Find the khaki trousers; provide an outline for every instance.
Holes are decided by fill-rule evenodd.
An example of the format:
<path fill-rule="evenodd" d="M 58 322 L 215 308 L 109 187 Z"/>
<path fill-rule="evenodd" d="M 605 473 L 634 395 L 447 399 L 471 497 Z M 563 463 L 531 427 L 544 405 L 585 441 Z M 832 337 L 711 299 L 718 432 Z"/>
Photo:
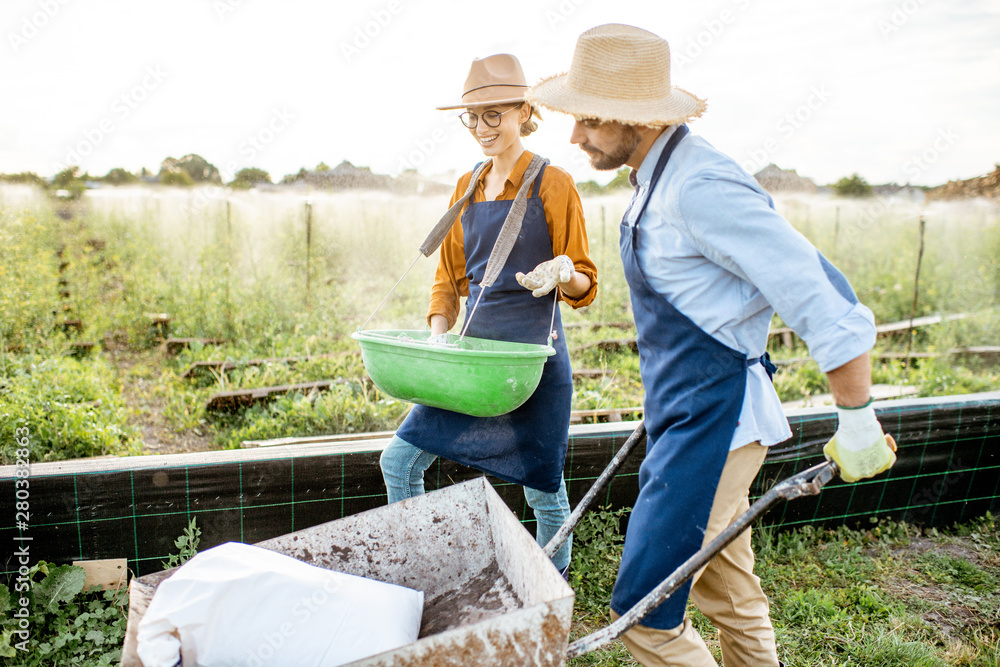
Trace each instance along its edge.
<path fill-rule="evenodd" d="M 695 576 L 690 595 L 699 610 L 707 616 L 719 632 L 725 667 L 775 667 L 779 665 L 767 599 L 760 586 L 760 579 L 753 574 L 754 559 L 748 530 L 717 555 Z M 667 631 L 636 625 L 621 638 L 634 658 L 647 667 L 718 667 L 702 638 L 686 617 L 682 625 Z M 756 442 L 729 452 L 714 500 L 703 544 L 709 543 L 737 517 L 749 508 L 748 491 L 763 462 L 767 449 Z M 612 610 L 612 619 L 619 616 Z"/>

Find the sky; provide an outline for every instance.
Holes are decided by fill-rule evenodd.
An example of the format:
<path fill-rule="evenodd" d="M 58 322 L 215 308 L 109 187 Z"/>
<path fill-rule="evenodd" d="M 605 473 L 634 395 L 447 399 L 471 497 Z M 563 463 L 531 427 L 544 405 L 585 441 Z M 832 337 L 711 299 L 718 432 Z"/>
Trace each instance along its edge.
<path fill-rule="evenodd" d="M 459 101 L 472 59 L 506 51 L 519 57 L 529 83 L 568 69 L 578 34 L 606 22 L 640 26 L 668 40 L 672 51 L 671 83 L 708 100 L 708 111 L 690 127 L 753 173 L 772 162 L 823 184 L 856 172 L 872 183 L 894 182 L 933 185 L 988 173 L 1000 159 L 1000 4 L 994 0 L 710 0 L 684 3 L 661 0 L 497 0 L 489 2 L 438 0 L 5 0 L 0 7 L 0 173 L 33 171 L 47 177 L 72 164 L 99 176 L 116 167 L 157 172 L 162 159 L 196 152 L 220 168 L 227 179 L 243 167 L 262 167 L 275 179 L 324 162 L 333 167 L 344 159 L 392 176 L 409 167 L 446 180 L 471 168 L 482 155 L 453 112 L 435 111 L 435 106 Z M 592 171 L 580 150 L 569 143 L 571 118 L 544 110 L 540 129 L 523 143 L 582 180 L 608 181 L 612 174 Z"/>

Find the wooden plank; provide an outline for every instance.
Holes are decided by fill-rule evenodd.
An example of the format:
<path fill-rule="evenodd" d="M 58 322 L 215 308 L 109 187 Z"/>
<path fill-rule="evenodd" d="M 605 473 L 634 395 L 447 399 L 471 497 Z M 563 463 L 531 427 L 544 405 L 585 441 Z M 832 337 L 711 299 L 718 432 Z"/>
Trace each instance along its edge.
<path fill-rule="evenodd" d="M 611 408 L 599 409 L 577 410 L 571 411 L 570 424 L 591 423 L 617 422 L 643 418 L 643 407 L 627 407 L 625 408 Z"/>
<path fill-rule="evenodd" d="M 597 341 L 573 348 L 573 352 L 578 352 L 596 348 L 605 351 L 618 351 L 626 349 L 638 353 L 637 340 L 633 336 L 632 338 L 609 339 Z"/>
<path fill-rule="evenodd" d="M 335 380 L 324 380 L 304 383 L 257 388 L 225 392 L 213 395 L 206 405 L 206 411 L 233 411 L 253 405 L 257 403 L 267 402 L 280 395 L 295 392 L 308 393 L 328 390 L 332 385 L 348 383 L 344 378 Z"/>
<path fill-rule="evenodd" d="M 603 377 L 613 373 L 613 372 L 606 369 L 574 369 L 572 373 L 574 379 L 591 379 Z"/>
<path fill-rule="evenodd" d="M 241 448 L 271 447 L 276 446 L 310 444 L 324 444 L 382 439 L 389 439 L 394 435 L 395 431 L 383 431 L 379 432 L 327 435 L 308 437 L 293 437 L 264 440 L 241 441 Z"/>
<path fill-rule="evenodd" d="M 957 314 L 926 316 L 912 319 L 912 324 L 910 320 L 884 324 L 875 326 L 878 334 L 903 332 L 913 328 L 936 324 L 948 321 L 952 321 L 965 319 L 971 316 L 971 314 L 963 313 Z"/>
<path fill-rule="evenodd" d="M 78 333 L 83 332 L 83 324 L 81 320 L 67 320 L 62 322 L 58 325 L 64 332 L 68 333 L 72 330 Z"/>
<path fill-rule="evenodd" d="M 73 561 L 72 565 L 83 568 L 86 575 L 84 590 L 88 590 L 94 586 L 99 586 L 101 590 L 117 590 L 124 586 L 127 580 L 128 566 L 126 558 L 79 561 Z"/>
<path fill-rule="evenodd" d="M 1000 362 L 1000 346 L 973 346 L 971 347 L 951 349 L 949 353 L 961 356 L 977 356 L 981 359 L 992 362 Z"/>
<path fill-rule="evenodd" d="M 281 364 L 292 365 L 296 363 L 325 358 L 334 358 L 350 356 L 360 356 L 360 349 L 342 352 L 325 354 L 290 357 L 267 358 L 231 361 L 233 360 L 214 360 L 194 362 L 180 377 L 187 378 L 193 378 L 200 370 L 226 372 L 245 366 L 259 366 L 269 364 Z"/>
<path fill-rule="evenodd" d="M 564 323 L 564 330 L 587 329 L 594 331 L 604 328 L 611 328 L 623 330 L 633 329 L 635 327 L 634 322 L 603 322 L 597 323 L 576 322 L 572 323 Z"/>
<path fill-rule="evenodd" d="M 902 385 L 874 384 L 871 388 L 871 396 L 875 401 L 890 400 L 914 396 L 919 393 L 919 388 L 914 386 Z M 836 404 L 831 394 L 817 394 L 799 400 L 783 402 L 781 407 L 785 410 L 799 408 L 821 406 L 832 406 Z"/>
<path fill-rule="evenodd" d="M 95 342 L 85 341 L 77 341 L 70 344 L 70 355 L 76 357 L 83 357 L 88 355 L 92 351 L 96 344 Z"/>
<path fill-rule="evenodd" d="M 215 338 L 168 338 L 163 342 L 167 355 L 172 356 L 178 354 L 184 349 L 189 348 L 192 344 L 211 345 L 220 345 L 229 341 Z"/>
<path fill-rule="evenodd" d="M 166 313 L 144 313 L 144 317 L 149 320 L 149 329 L 153 335 L 160 339 L 166 339 L 169 337 L 171 321 L 170 315 Z"/>

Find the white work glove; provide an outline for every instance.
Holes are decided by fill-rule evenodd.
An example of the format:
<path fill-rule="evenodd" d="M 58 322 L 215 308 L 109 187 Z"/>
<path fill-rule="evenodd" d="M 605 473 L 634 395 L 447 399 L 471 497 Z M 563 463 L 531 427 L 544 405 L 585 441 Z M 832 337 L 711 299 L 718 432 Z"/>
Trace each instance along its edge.
<path fill-rule="evenodd" d="M 847 482 L 855 482 L 861 479 L 872 477 L 889 469 L 896 461 L 896 444 L 892 436 L 885 435 L 876 417 L 870 400 L 867 405 L 857 408 L 845 408 L 837 405 L 838 421 L 838 428 L 834 436 L 825 446 L 823 451 L 827 459 L 835 461 L 840 468 L 840 477 Z"/>
<path fill-rule="evenodd" d="M 549 293 L 560 284 L 569 282 L 572 278 L 575 271 L 573 261 L 567 255 L 559 255 L 553 259 L 539 264 L 529 274 L 516 273 L 515 277 L 519 284 L 528 289 L 532 290 L 532 295 L 537 298 Z"/>
<path fill-rule="evenodd" d="M 449 334 L 447 332 L 439 334 L 433 334 L 428 337 L 427 341 L 429 345 L 436 346 L 443 346 L 448 344 L 449 340 Z"/>

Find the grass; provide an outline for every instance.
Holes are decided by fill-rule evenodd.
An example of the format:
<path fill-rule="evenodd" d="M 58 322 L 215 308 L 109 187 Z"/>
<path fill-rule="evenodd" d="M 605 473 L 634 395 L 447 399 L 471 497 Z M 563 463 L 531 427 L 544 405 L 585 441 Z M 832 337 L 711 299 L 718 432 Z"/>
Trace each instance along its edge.
<path fill-rule="evenodd" d="M 237 447 L 242 440 L 393 429 L 408 408 L 370 387 L 349 334 L 365 321 L 416 255 L 416 247 L 447 201 L 440 197 L 388 197 L 374 193 L 313 195 L 313 225 L 308 245 L 302 197 L 288 194 L 230 193 L 230 216 L 221 190 L 116 189 L 60 207 L 74 214 L 63 220 L 48 200 L 27 186 L 3 186 L 0 190 L 0 425 L 3 444 L 19 425 L 31 426 L 34 461 L 101 455 Z M 803 528 L 787 532 L 756 530 L 757 571 L 769 596 L 782 657 L 788 665 L 1000 665 L 1000 544 L 995 521 L 991 517 L 944 532 L 882 522 L 860 530 Z M 873 208 L 873 201 L 786 197 L 778 199 L 779 210 L 844 271 L 880 323 L 911 316 L 920 214 L 928 221 L 916 314 L 974 312 L 971 318 L 918 330 L 911 349 L 939 353 L 968 345 L 995 345 L 1000 322 L 1000 216 L 996 204 L 965 202 L 917 207 L 901 202 Z M 608 623 L 606 608 L 620 556 L 619 514 L 600 512 L 588 516 L 576 533 L 571 581 L 578 594 L 573 629 L 575 638 Z M 617 226 L 628 195 L 585 198 L 592 255 L 600 271 L 600 296 L 589 309 L 563 312 L 566 323 L 597 324 L 632 320 L 617 245 Z M 875 382 L 913 385 L 925 397 L 998 389 L 998 368 L 972 358 L 941 356 L 908 363 L 875 362 Z M 573 353 L 573 367 L 605 370 L 604 376 L 577 381 L 573 408 L 631 407 L 642 403 L 637 355 L 591 347 Z M 421 328 L 435 263 L 420 260 L 371 323 L 372 328 Z M 332 392 L 288 395 L 269 404 L 226 415 L 207 414 L 204 403 L 217 392 L 325 379 L 338 380 Z M 828 392 L 825 377 L 812 361 L 785 366 L 774 380 L 783 401 Z M 222 346 L 196 346 L 170 358 L 156 344 L 145 313 L 170 313 L 173 336 L 226 338 Z M 330 355 L 294 365 L 272 364 L 184 379 L 183 371 L 195 361 Z M 634 337 L 634 330 L 590 326 L 566 330 L 571 350 L 607 338 Z M 634 665 L 620 643 L 573 661 L 575 665 Z M 719 648 L 708 621 L 692 608 L 691 617 L 718 657 Z M 902 352 L 908 346 L 905 337 L 883 337 L 874 352 Z M 116 606 L 89 612 L 121 629 L 121 610 Z M 75 358 L 73 343 L 83 339 L 98 343 L 91 355 Z M 63 331 L 60 323 L 74 316 L 83 321 L 83 332 Z M 806 356 L 803 348 L 775 350 L 775 357 L 789 359 Z M 12 453 L 0 446 L 3 464 Z"/>
<path fill-rule="evenodd" d="M 298 194 L 229 193 L 228 215 L 223 190 L 111 189 L 58 208 L 73 215 L 59 218 L 48 200 L 25 185 L 0 188 L 0 272 L 6 287 L 0 295 L 0 408 L 13 419 L 37 422 L 36 448 L 49 460 L 95 455 L 237 447 L 241 440 L 395 428 L 407 409 L 369 386 L 349 334 L 365 321 L 417 254 L 415 248 L 446 202 L 443 197 L 386 197 L 371 193 L 312 195 L 312 228 L 307 242 L 304 202 Z M 911 345 L 916 352 L 946 352 L 954 347 L 995 344 L 1000 320 L 1000 270 L 995 259 L 1000 248 L 1000 219 L 996 205 L 935 204 L 922 211 L 928 220 L 917 314 L 968 311 L 976 317 L 918 330 Z M 876 219 L 865 201 L 784 198 L 777 205 L 790 221 L 843 269 L 880 322 L 905 319 L 911 312 L 919 210 L 903 202 L 880 208 Z M 592 255 L 600 271 L 600 294 L 591 308 L 563 312 L 566 323 L 594 324 L 631 321 L 630 307 L 617 247 L 617 226 L 627 194 L 584 199 Z M 875 382 L 914 385 L 921 396 L 934 396 L 990 390 L 1000 386 L 1000 371 L 970 358 L 943 356 L 909 363 L 876 362 Z M 604 375 L 577 381 L 574 409 L 634 407 L 642 401 L 637 355 L 588 347 L 572 353 L 573 367 L 604 370 Z M 421 328 L 435 261 L 419 260 L 369 325 L 376 328 Z M 340 381 L 334 391 L 311 396 L 291 395 L 262 407 L 222 416 L 206 412 L 204 403 L 217 392 L 328 379 Z M 774 381 L 782 401 L 806 398 L 829 391 L 825 378 L 813 361 L 785 366 Z M 275 364 L 185 379 L 182 373 L 194 361 L 339 354 L 295 365 Z M 225 345 L 196 347 L 170 359 L 157 347 L 145 313 L 169 313 L 173 336 L 223 338 Z M 634 329 L 589 326 L 566 330 L 571 350 L 604 339 L 634 336 Z M 75 340 L 95 341 L 99 349 L 83 359 L 70 359 Z M 875 352 L 905 351 L 906 337 L 883 337 Z M 62 332 L 59 323 L 73 317 L 83 321 L 83 333 Z M 807 355 L 803 347 L 775 350 L 776 358 L 795 359 Z M 41 363 L 44 370 L 22 370 Z"/>
<path fill-rule="evenodd" d="M 788 666 L 840 666 L 891 667 L 963 665 L 974 667 L 996 667 L 1000 662 L 1000 535 L 995 517 L 989 516 L 942 531 L 893 522 L 876 522 L 863 529 L 820 529 L 808 526 L 787 532 L 768 527 L 754 529 L 753 542 L 757 560 L 755 570 L 769 599 L 780 657 Z M 616 531 L 618 516 L 605 510 L 590 515 L 588 527 L 575 535 L 571 580 L 577 595 L 574 613 L 573 639 L 610 623 L 607 606 L 621 553 L 621 540 Z M 635 665 L 619 640 L 605 648 L 571 661 L 570 665 Z M 707 619 L 689 602 L 689 615 L 719 661 L 722 654 L 715 631 Z"/>

